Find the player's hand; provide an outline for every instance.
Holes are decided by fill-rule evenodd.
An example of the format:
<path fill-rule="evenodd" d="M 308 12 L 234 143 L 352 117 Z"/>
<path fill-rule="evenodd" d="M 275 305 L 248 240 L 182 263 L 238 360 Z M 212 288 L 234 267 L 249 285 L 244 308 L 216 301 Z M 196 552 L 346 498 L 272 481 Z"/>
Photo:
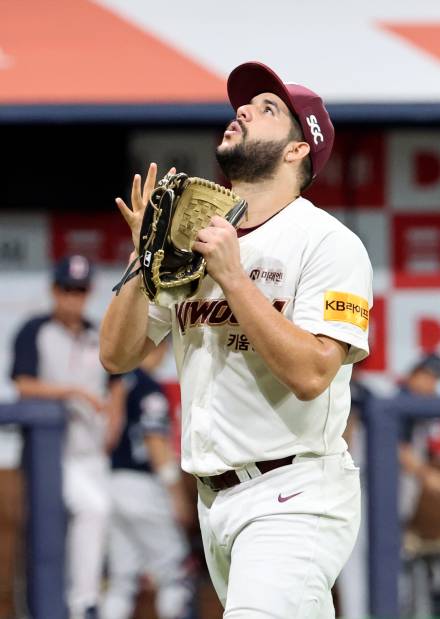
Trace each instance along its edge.
<path fill-rule="evenodd" d="M 71 390 L 70 397 L 77 398 L 84 401 L 93 408 L 96 412 L 103 413 L 106 407 L 106 402 L 92 393 L 88 391 L 81 388 L 75 388 Z"/>
<path fill-rule="evenodd" d="M 209 275 L 220 284 L 225 292 L 230 284 L 240 278 L 246 275 L 241 265 L 240 258 L 240 250 L 236 230 L 227 220 L 219 216 L 214 216 L 211 221 L 210 226 L 199 231 L 197 238 L 193 245 L 193 249 L 198 252 L 205 258 Z"/>
<path fill-rule="evenodd" d="M 150 198 L 151 194 L 155 187 L 157 174 L 157 163 L 151 163 L 148 169 L 146 179 L 143 188 L 140 174 L 135 175 L 133 180 L 131 196 L 131 208 L 119 197 L 115 199 L 117 205 L 122 215 L 130 228 L 134 245 L 137 253 L 139 250 L 139 239 L 144 213 Z M 175 168 L 171 168 L 168 173 L 175 174 Z"/>

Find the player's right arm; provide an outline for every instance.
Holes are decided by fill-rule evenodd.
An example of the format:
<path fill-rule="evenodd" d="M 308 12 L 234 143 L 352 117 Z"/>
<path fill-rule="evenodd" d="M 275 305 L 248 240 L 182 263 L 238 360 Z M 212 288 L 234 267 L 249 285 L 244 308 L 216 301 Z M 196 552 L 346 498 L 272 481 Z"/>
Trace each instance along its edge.
<path fill-rule="evenodd" d="M 140 289 L 140 277 L 135 277 L 124 285 L 117 296 L 114 296 L 105 314 L 101 325 L 100 338 L 100 360 L 105 369 L 112 374 L 130 371 L 139 366 L 142 361 L 155 347 L 154 342 L 147 337 L 148 323 L 148 300 Z M 134 251 L 130 260 L 135 256 Z"/>
<path fill-rule="evenodd" d="M 122 287 L 118 295 L 114 296 L 106 312 L 101 326 L 100 341 L 100 359 L 105 369 L 111 373 L 120 373 L 129 371 L 139 366 L 142 361 L 155 346 L 154 342 L 147 336 L 148 324 L 148 300 L 141 291 L 139 277 L 134 277 Z M 138 253 L 139 238 L 144 212 L 156 183 L 157 167 L 155 163 L 151 163 L 149 167 L 146 180 L 142 192 L 140 175 L 135 175 L 132 188 L 131 199 L 131 210 L 120 197 L 116 199 L 117 206 L 131 230 L 135 250 L 130 257 L 131 262 Z"/>
<path fill-rule="evenodd" d="M 96 410 L 101 411 L 104 406 L 104 401 L 100 398 L 92 393 L 82 388 L 70 385 L 60 385 L 51 383 L 32 376 L 19 375 L 14 378 L 17 391 L 20 397 L 26 399 L 32 398 L 50 400 L 67 400 L 77 398 L 84 400 Z"/>

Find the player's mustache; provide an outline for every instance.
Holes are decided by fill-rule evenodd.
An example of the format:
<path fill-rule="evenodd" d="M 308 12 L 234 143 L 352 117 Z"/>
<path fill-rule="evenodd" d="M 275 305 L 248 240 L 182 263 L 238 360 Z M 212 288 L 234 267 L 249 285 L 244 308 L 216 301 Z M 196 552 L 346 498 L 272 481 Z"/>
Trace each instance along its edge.
<path fill-rule="evenodd" d="M 239 125 L 241 129 L 244 138 L 245 137 L 247 136 L 247 128 L 244 122 L 240 119 L 236 119 L 236 121 Z"/>
<path fill-rule="evenodd" d="M 245 124 L 242 120 L 238 118 L 235 118 L 228 122 L 228 123 L 226 126 L 226 130 L 230 126 L 232 122 L 236 122 L 240 127 L 243 137 L 244 138 L 246 138 L 248 133 L 247 128 Z"/>

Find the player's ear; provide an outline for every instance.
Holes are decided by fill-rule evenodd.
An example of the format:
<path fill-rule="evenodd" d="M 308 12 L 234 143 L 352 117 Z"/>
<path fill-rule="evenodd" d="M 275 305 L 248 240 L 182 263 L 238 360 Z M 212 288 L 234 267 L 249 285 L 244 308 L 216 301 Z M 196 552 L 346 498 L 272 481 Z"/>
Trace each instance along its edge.
<path fill-rule="evenodd" d="M 286 148 L 285 157 L 285 161 L 292 162 L 297 160 L 302 159 L 308 155 L 310 151 L 310 147 L 308 143 L 304 142 L 290 142 Z"/>

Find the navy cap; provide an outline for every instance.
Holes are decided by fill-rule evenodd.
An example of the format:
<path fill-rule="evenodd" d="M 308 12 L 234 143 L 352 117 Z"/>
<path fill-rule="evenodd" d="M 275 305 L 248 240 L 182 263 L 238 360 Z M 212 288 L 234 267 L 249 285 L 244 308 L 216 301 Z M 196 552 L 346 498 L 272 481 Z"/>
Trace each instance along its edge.
<path fill-rule="evenodd" d="M 425 370 L 430 372 L 439 379 L 440 377 L 440 357 L 436 354 L 432 353 L 422 358 L 412 369 L 411 373 L 418 371 Z"/>
<path fill-rule="evenodd" d="M 73 255 L 64 257 L 58 262 L 56 264 L 54 269 L 53 280 L 55 284 L 61 287 L 76 288 L 81 289 L 90 287 L 93 271 L 93 267 L 87 258 L 81 255 Z"/>

